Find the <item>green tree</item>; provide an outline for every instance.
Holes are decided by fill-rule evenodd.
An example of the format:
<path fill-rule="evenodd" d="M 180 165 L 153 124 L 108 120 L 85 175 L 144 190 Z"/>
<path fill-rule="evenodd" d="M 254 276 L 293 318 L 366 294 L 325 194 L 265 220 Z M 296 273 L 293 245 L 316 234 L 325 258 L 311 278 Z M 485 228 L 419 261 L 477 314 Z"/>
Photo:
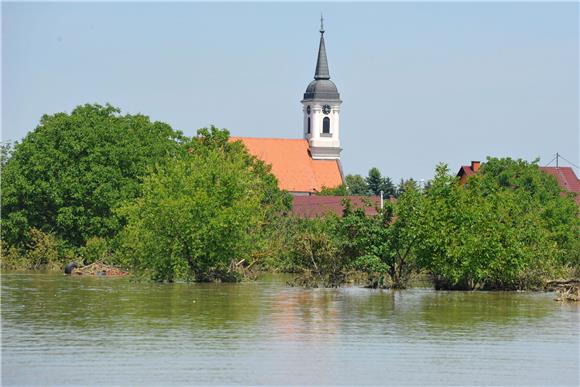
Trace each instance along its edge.
<path fill-rule="evenodd" d="M 477 195 L 490 196 L 501 190 L 507 190 L 516 195 L 524 211 L 528 212 L 535 211 L 549 232 L 550 238 L 558 247 L 558 260 L 564 264 L 580 268 L 580 244 L 578 207 L 574 199 L 576 194 L 562 190 L 554 176 L 541 171 L 537 164 L 539 160 L 535 160 L 531 163 L 521 160 L 514 160 L 510 158 L 488 158 L 477 175 L 468 181 L 468 189 Z"/>
<path fill-rule="evenodd" d="M 358 174 L 354 175 L 347 175 L 345 179 L 348 190 L 351 195 L 356 195 L 365 196 L 370 194 L 368 185 L 364 177 Z"/>
<path fill-rule="evenodd" d="M 43 116 L 38 127 L 27 135 L 21 143 L 16 145 L 12 154 L 3 169 L 2 190 L 2 239 L 9 244 L 24 247 L 29 241 L 29 230 L 34 228 L 60 239 L 73 246 L 82 246 L 91 236 L 108 238 L 116 234 L 122 225 L 121 219 L 112 210 L 122 202 L 140 196 L 142 178 L 149 167 L 175 157 L 181 151 L 180 142 L 184 137 L 168 125 L 160 122 L 151 122 L 148 117 L 141 115 L 121 115 L 120 110 L 109 105 L 85 105 L 75 108 L 71 114 L 61 113 Z"/>
<path fill-rule="evenodd" d="M 420 190 L 419 184 L 412 178 L 406 180 L 402 178 L 401 179 L 399 183 L 399 184 L 396 188 L 396 197 L 398 197 L 402 195 L 408 187 L 412 187 L 412 189 L 416 190 Z"/>
<path fill-rule="evenodd" d="M 120 213 L 127 218 L 127 225 L 123 233 L 123 251 L 129 265 L 149 272 L 156 281 L 173 281 L 178 279 L 204 281 L 220 280 L 229 281 L 238 279 L 235 263 L 244 259 L 248 260 L 259 247 L 265 235 L 264 230 L 270 219 L 288 208 L 286 195 L 278 190 L 276 181 L 265 164 L 248 154 L 240 142 L 228 143 L 228 132 L 213 128 L 200 130 L 197 137 L 188 144 L 190 152 L 172 162 L 157 166 L 143 181 L 143 195 L 120 209 Z"/>
<path fill-rule="evenodd" d="M 518 161 L 489 159 L 491 175 L 486 177 L 485 167 L 476 175 L 469 179 L 466 188 L 459 186 L 456 177 L 450 174 L 445 165 L 438 165 L 435 178 L 426 194 L 426 200 L 419 229 L 420 239 L 417 249 L 419 261 L 433 273 L 438 288 L 467 289 L 481 288 L 486 289 L 520 289 L 541 286 L 543 280 L 548 279 L 561 272 L 558 258 L 562 253 L 564 246 L 556 236 L 551 221 L 570 229 L 568 233 L 578 232 L 576 212 L 569 213 L 564 221 L 547 215 L 553 201 L 568 200 L 572 202 L 569 198 L 561 198 L 556 182 L 539 175 L 537 165 Z"/>
<path fill-rule="evenodd" d="M 299 274 L 295 281 L 298 285 L 309 287 L 338 287 L 344 283 L 350 263 L 349 257 L 342 250 L 339 236 L 336 231 L 339 220 L 334 215 L 326 217 L 302 220 L 298 220 L 294 225 L 296 229 L 290 245 L 292 266 Z"/>
<path fill-rule="evenodd" d="M 413 186 L 409 186 L 403 195 L 395 202 L 387 202 L 385 208 L 379 211 L 379 215 L 373 216 L 367 216 L 363 210 L 352 211 L 347 207 L 341 223 L 340 232 L 346 254 L 350 256 L 354 263 L 355 267 L 368 273 L 373 287 L 387 285 L 387 278 L 393 288 L 405 288 L 412 274 L 416 271 L 415 254 L 415 247 L 418 242 L 418 230 L 423 204 L 421 195 Z"/>
<path fill-rule="evenodd" d="M 374 167 L 369 170 L 368 176 L 365 180 L 369 189 L 370 193 L 376 195 L 380 195 L 382 190 L 383 197 L 396 196 L 396 191 L 395 187 L 390 178 L 386 177 L 382 177 L 381 172 L 376 168 Z"/>

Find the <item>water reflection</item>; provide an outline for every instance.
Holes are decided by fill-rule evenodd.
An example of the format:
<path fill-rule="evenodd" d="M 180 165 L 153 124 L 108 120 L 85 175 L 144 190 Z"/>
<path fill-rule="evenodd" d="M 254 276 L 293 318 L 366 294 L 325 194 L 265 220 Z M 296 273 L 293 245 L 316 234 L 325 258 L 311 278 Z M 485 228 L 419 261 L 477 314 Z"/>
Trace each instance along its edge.
<path fill-rule="evenodd" d="M 303 289 L 286 287 L 283 281 L 262 281 L 239 284 L 172 284 L 134 283 L 124 278 L 118 279 L 9 274 L 2 276 L 2 348 L 3 384 L 139 384 L 357 384 L 431 385 L 470 384 L 537 385 L 578 384 L 578 306 L 557 304 L 548 293 L 524 293 L 435 292 L 428 289 L 415 289 L 401 292 L 353 288 L 335 289 Z M 38 373 L 29 373 L 31 363 Z"/>

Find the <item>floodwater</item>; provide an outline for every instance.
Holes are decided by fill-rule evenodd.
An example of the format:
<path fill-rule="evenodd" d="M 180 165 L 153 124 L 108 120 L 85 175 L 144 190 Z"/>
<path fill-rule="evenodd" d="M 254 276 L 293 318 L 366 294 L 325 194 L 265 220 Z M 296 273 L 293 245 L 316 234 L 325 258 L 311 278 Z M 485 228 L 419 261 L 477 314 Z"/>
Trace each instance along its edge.
<path fill-rule="evenodd" d="M 2 385 L 136 385 L 429 385 L 462 385 L 577 386 L 579 382 L 579 305 L 554 302 L 552 293 L 470 292 L 437 292 L 430 289 L 414 289 L 396 292 L 356 288 L 328 289 L 304 289 L 287 287 L 283 281 L 269 279 L 239 284 L 170 284 L 134 283 L 125 278 L 68 277 L 61 275 L 4 273 L 1 277 L 2 315 Z"/>

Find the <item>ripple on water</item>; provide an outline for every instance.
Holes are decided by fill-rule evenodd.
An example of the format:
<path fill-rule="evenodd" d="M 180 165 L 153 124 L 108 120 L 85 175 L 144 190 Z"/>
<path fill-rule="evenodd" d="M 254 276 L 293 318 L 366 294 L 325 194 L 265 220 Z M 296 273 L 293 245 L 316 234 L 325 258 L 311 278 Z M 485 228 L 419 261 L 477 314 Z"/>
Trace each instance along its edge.
<path fill-rule="evenodd" d="M 113 280 L 42 275 L 2 275 L 2 381 L 4 385 L 89 385 L 106 384 L 129 385 L 252 384 L 338 385 L 578 385 L 578 306 L 557 304 L 550 293 L 520 293 L 436 292 L 426 288 L 398 292 L 355 288 L 310 290 L 286 287 L 283 282 L 270 281 L 232 285 L 200 284 L 135 284 L 125 279 Z"/>

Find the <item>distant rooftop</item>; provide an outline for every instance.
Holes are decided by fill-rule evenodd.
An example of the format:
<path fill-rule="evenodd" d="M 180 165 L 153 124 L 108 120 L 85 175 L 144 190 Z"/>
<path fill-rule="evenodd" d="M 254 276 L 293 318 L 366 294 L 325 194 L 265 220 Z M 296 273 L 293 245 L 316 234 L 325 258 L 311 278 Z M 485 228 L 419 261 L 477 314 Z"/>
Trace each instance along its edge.
<path fill-rule="evenodd" d="M 372 216 L 377 214 L 376 208 L 380 206 L 380 200 L 379 196 L 317 196 L 297 196 L 293 198 L 292 214 L 301 218 L 311 218 L 320 217 L 331 214 L 342 216 L 344 208 L 343 202 L 344 198 L 350 200 L 353 209 L 364 208 L 366 215 Z"/>
<path fill-rule="evenodd" d="M 541 170 L 553 176 L 557 179 L 559 186 L 565 191 L 572 192 L 576 192 L 576 202 L 580 207 L 580 182 L 575 174 L 574 170 L 570 167 L 540 167 Z"/>

